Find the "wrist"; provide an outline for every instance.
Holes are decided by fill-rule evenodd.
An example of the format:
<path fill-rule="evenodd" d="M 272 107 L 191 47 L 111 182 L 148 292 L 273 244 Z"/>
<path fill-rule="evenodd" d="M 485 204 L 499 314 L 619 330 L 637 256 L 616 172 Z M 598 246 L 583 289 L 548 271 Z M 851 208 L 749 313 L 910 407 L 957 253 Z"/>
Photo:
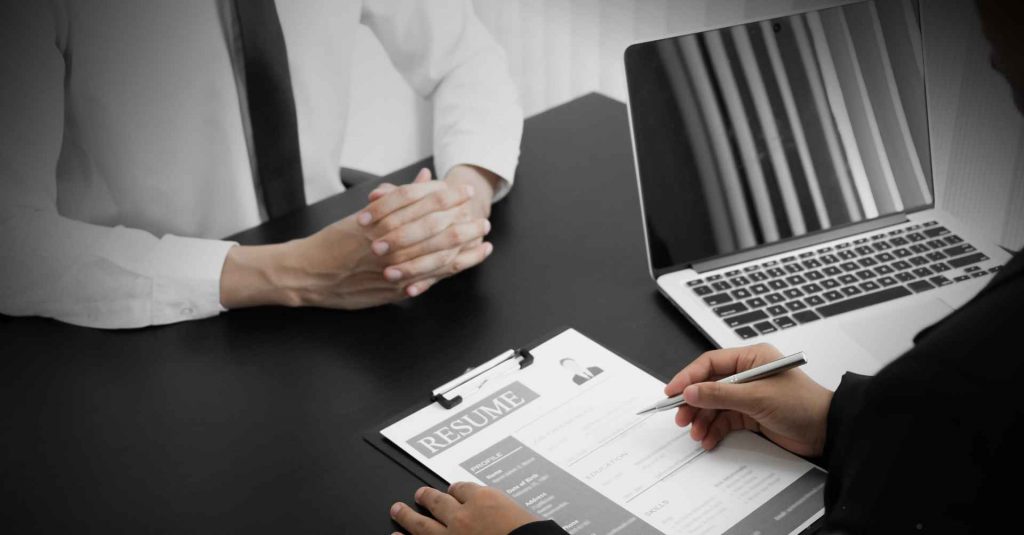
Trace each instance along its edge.
<path fill-rule="evenodd" d="M 286 306 L 301 306 L 303 303 L 299 292 L 286 282 L 289 278 L 288 274 L 292 271 L 287 265 L 288 252 L 294 245 L 293 241 L 284 243 L 260 246 L 237 246 L 231 248 L 226 256 L 221 276 L 220 287 L 220 297 L 222 306 L 228 309 L 273 305 Z"/>
<path fill-rule="evenodd" d="M 467 185 L 473 187 L 475 192 L 473 201 L 479 204 L 483 211 L 485 217 L 489 217 L 491 205 L 502 180 L 499 176 L 483 168 L 466 164 L 461 164 L 453 167 L 445 177 L 445 181 L 457 185 Z"/>

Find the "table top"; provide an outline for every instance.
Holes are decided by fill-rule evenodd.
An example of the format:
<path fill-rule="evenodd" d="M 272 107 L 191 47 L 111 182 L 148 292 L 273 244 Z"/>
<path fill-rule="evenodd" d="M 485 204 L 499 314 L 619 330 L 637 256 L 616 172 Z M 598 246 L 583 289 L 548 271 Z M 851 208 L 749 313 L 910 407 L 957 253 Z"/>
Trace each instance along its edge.
<path fill-rule="evenodd" d="M 1 480 L 4 524 L 27 531 L 178 532 L 298 532 L 389 533 L 392 526 L 386 512 L 395 499 L 409 500 L 420 482 L 364 441 L 361 436 L 395 414 L 428 401 L 430 389 L 508 348 L 535 341 L 563 327 L 573 327 L 664 380 L 711 345 L 658 291 L 648 272 L 625 105 L 592 93 L 527 120 L 515 187 L 492 213 L 494 253 L 482 266 L 438 284 L 421 297 L 399 304 L 361 311 L 267 308 L 233 311 L 208 320 L 138 330 L 104 331 L 73 327 L 49 320 L 0 317 Z M 273 242 L 306 235 L 362 207 L 373 182 L 233 237 L 245 244 Z M 392 182 L 408 182 L 422 162 L 383 178 Z"/>

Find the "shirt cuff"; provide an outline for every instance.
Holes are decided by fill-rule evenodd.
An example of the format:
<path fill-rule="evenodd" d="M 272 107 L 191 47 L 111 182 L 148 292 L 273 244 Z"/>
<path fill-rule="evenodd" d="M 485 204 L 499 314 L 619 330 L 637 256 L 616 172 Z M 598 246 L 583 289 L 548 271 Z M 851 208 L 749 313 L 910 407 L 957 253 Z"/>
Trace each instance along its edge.
<path fill-rule="evenodd" d="M 566 532 L 553 520 L 538 521 L 527 524 L 516 529 L 509 533 L 509 535 L 564 535 Z"/>
<path fill-rule="evenodd" d="M 514 181 L 514 176 L 518 162 L 518 150 L 510 153 L 506 150 L 498 150 L 477 141 L 449 142 L 444 146 L 437 149 L 435 156 L 435 168 L 439 179 L 444 179 L 455 165 L 471 165 L 485 169 L 497 175 L 500 180 L 497 186 L 492 202 L 497 202 L 506 196 L 510 190 Z"/>
<path fill-rule="evenodd" d="M 826 438 L 821 462 L 829 471 L 833 471 L 833 463 L 843 457 L 842 448 L 845 443 L 843 432 L 861 409 L 863 404 L 864 393 L 870 383 L 871 377 L 850 372 L 846 372 L 843 376 L 840 384 L 833 395 L 827 418 Z"/>
<path fill-rule="evenodd" d="M 220 303 L 220 280 L 224 262 L 229 249 L 239 244 L 235 242 L 191 238 L 165 235 L 151 257 L 151 272 L 153 277 L 152 324 L 165 324 L 214 316 L 226 310 Z"/>

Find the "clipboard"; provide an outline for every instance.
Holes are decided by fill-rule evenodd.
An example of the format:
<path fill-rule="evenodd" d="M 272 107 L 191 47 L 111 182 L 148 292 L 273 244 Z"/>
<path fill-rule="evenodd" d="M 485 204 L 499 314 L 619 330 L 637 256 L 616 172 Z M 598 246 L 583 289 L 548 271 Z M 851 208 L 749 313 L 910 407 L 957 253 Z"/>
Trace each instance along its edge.
<path fill-rule="evenodd" d="M 570 328 L 563 326 L 553 330 L 542 338 L 520 347 L 509 349 L 471 369 L 432 390 L 428 403 L 438 403 L 449 411 L 461 405 L 464 400 L 460 394 L 459 388 L 504 366 L 510 366 L 510 362 L 515 361 L 521 370 L 533 364 L 534 359 L 530 351 Z M 449 486 L 443 479 L 386 438 L 380 431 L 424 408 L 425 404 L 417 404 L 389 418 L 363 434 L 364 441 L 396 463 L 425 484 L 439 490 L 446 490 Z"/>

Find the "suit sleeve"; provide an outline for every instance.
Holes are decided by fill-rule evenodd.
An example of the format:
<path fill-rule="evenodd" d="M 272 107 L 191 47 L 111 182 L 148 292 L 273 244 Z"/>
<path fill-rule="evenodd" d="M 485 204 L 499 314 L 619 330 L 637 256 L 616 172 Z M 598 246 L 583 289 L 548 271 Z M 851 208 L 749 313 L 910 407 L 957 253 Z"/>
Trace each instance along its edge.
<path fill-rule="evenodd" d="M 553 520 L 535 522 L 525 525 L 511 532 L 509 535 L 564 535 L 567 533 Z"/>
<path fill-rule="evenodd" d="M 509 73 L 504 52 L 476 16 L 470 0 L 433 0 L 427 1 L 366 0 L 363 7 L 362 20 L 382 43 L 392 62 L 416 92 L 432 101 L 434 114 L 434 155 L 436 172 L 443 178 L 455 165 L 468 164 L 487 169 L 503 179 L 495 196 L 496 201 L 508 193 L 517 167 L 523 120 L 517 91 Z"/>
<path fill-rule="evenodd" d="M 825 506 L 828 510 L 838 500 L 838 490 L 842 488 L 844 479 L 850 468 L 845 463 L 850 457 L 846 451 L 847 447 L 855 442 L 848 437 L 853 427 L 852 421 L 862 408 L 865 392 L 871 381 L 872 377 L 846 372 L 843 377 L 839 386 L 833 396 L 827 419 L 826 439 L 821 463 L 829 473 L 825 493 Z"/>

